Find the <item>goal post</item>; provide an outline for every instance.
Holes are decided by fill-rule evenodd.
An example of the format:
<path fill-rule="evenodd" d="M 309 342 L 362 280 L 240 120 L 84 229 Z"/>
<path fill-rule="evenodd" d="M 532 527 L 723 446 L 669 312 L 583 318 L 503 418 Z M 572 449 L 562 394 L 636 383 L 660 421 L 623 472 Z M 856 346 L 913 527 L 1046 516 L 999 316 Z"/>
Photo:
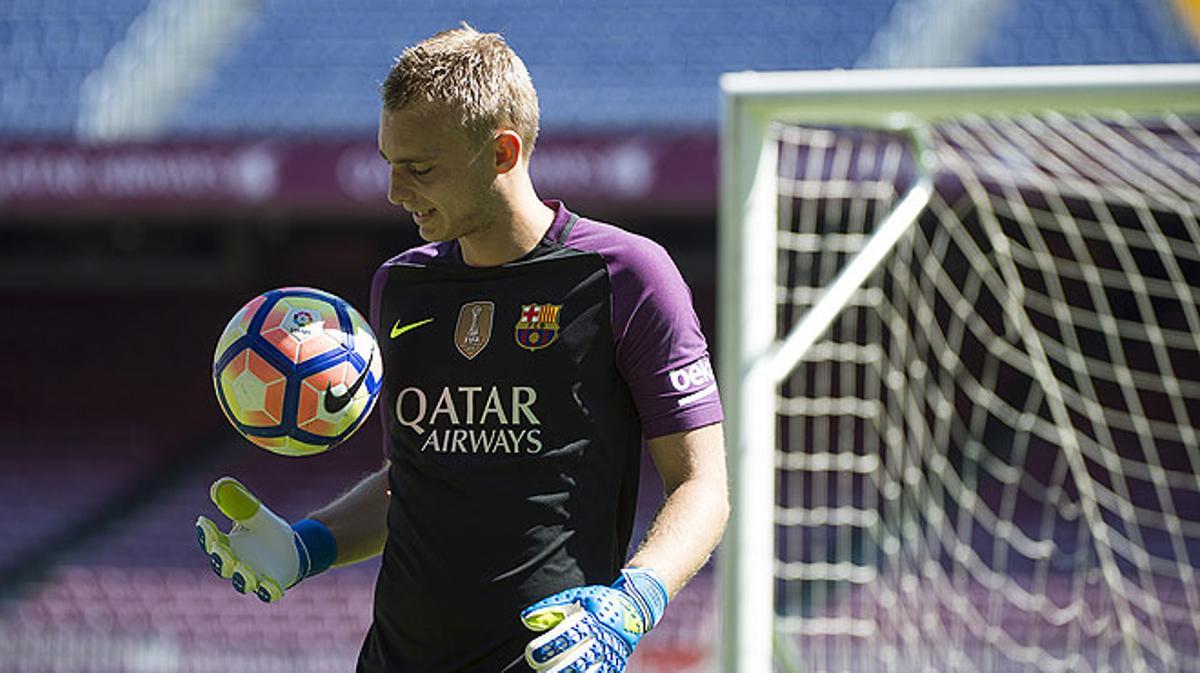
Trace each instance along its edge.
<path fill-rule="evenodd" d="M 909 652 L 881 670 L 952 667 L 956 670 L 1086 670 L 1106 663 L 1073 658 L 1031 634 L 1027 643 L 962 603 L 981 599 L 994 619 L 1008 619 L 1003 599 L 979 594 L 979 584 L 1003 593 L 1005 572 L 1029 572 L 1029 613 L 1069 622 L 1071 610 L 1102 613 L 1114 635 L 1096 657 L 1138 670 L 1194 664 L 1167 632 L 1200 638 L 1200 617 L 1154 615 L 1154 592 L 1176 580 L 1187 610 L 1200 608 L 1190 567 L 1200 564 L 1200 514 L 1175 505 L 1200 506 L 1200 488 L 1160 455 L 1164 443 L 1200 472 L 1192 424 L 1200 421 L 1200 373 L 1175 372 L 1147 388 L 1121 348 L 1133 330 L 1161 360 L 1164 319 L 1154 318 L 1159 303 L 1178 300 L 1181 323 L 1196 329 L 1200 282 L 1185 272 L 1200 256 L 1171 246 L 1200 243 L 1195 224 L 1200 208 L 1200 127 L 1185 117 L 1200 114 L 1200 65 L 743 73 L 723 75 L 719 231 L 719 366 L 724 396 L 733 510 L 719 560 L 721 618 L 720 669 L 723 673 L 761 673 L 785 666 L 796 638 L 820 652 L 800 654 L 812 670 L 877 670 L 865 663 L 899 649 Z M 1064 263 L 1092 243 L 1066 223 L 1081 206 L 1145 219 L 1146 232 L 1131 234 L 1148 253 L 1114 242 L 1115 262 Z M 993 456 L 995 438 L 1056 446 L 1051 472 L 971 490 L 975 472 L 1012 475 L 1023 459 Z M 1149 278 L 1116 283 L 1154 324 L 1134 328 L 1121 308 L 1099 306 L 1115 269 L 1151 268 Z M 923 581 L 953 585 L 958 593 L 935 608 L 889 611 Z M 982 349 L 978 359 L 942 365 L 928 341 L 963 338 Z M 1155 492 L 1155 509 L 1099 473 L 1134 472 Z M 1049 587 L 1069 547 L 1077 563 L 1065 609 Z M 989 408 L 981 384 L 1008 385 L 1028 391 L 1026 398 Z M 948 655 L 917 653 L 930 633 L 951 632 Z M 1160 392 L 1174 415 L 1172 426 L 1136 401 Z M 896 383 L 921 379 L 938 377 L 921 399 L 905 400 Z M 1187 363 L 1200 344 L 1172 325 L 1168 337 Z M 1093 216 L 1100 239 L 1128 225 L 1106 212 Z M 1113 182 L 1094 189 L 1072 169 L 1075 162 L 1098 164 L 1091 174 Z M 1018 500 L 1044 522 L 1027 530 L 1011 519 Z M 1043 314 L 1105 346 L 1060 335 Z M 1078 385 L 1061 383 L 1072 364 L 1090 376 Z M 1069 628 L 1069 639 L 1096 637 L 1090 622 Z M 1167 552 L 1138 550 L 1162 530 Z M 1136 459 L 1112 445 L 1118 435 L 1141 451 Z M 1120 418 L 1102 404 L 1088 397 L 1119 397 Z M 1160 229 L 1178 220 L 1187 234 L 1165 239 Z M 1136 119 L 1166 115 L 1170 120 L 1147 131 Z M 825 393 L 792 397 L 780 391 L 823 386 Z M 1096 392 L 1090 378 L 1113 382 L 1122 390 Z M 810 413 L 824 417 L 819 424 L 789 420 Z M 1122 164 L 1125 138 L 1138 154 Z M 847 639 L 886 654 L 863 655 Z M 956 563 L 975 563 L 977 571 L 946 570 Z M 1047 481 L 1053 495 L 1028 495 Z M 1039 248 L 1043 237 L 1068 252 Z M 826 368 L 796 373 L 814 359 Z M 784 525 L 803 530 L 785 542 Z M 1158 151 L 1163 167 L 1145 164 Z M 974 301 L 981 316 L 962 312 Z M 980 214 L 964 210 L 982 199 Z M 851 219 L 859 229 L 837 229 Z"/>

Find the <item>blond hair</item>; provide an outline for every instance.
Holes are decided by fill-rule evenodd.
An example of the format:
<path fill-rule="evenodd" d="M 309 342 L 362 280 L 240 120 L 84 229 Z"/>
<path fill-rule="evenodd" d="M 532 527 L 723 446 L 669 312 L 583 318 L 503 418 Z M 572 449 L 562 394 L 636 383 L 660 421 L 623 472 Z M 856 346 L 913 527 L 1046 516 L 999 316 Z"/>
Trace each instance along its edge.
<path fill-rule="evenodd" d="M 482 142 L 498 129 L 511 127 L 521 138 L 526 159 L 532 152 L 538 134 L 539 116 L 536 92 L 524 63 L 498 33 L 481 33 L 463 22 L 461 28 L 444 31 L 406 49 L 396 60 L 380 89 L 384 109 L 395 111 L 415 103 L 430 103 L 445 106 L 461 115 L 460 121 L 472 136 Z"/>

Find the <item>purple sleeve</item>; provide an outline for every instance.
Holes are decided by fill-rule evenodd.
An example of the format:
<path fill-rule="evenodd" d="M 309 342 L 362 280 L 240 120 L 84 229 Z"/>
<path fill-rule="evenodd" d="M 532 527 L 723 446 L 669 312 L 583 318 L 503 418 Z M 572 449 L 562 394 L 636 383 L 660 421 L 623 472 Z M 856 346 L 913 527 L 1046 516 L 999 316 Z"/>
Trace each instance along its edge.
<path fill-rule="evenodd" d="M 373 331 L 378 339 L 382 340 L 380 328 L 380 318 L 379 314 L 381 307 L 381 297 L 383 284 L 386 277 L 386 264 L 377 269 L 372 279 L 371 288 L 368 320 Z"/>
<path fill-rule="evenodd" d="M 381 302 L 382 290 L 387 274 L 387 262 L 375 272 L 372 280 L 369 311 L 369 321 L 377 339 L 382 342 L 386 337 L 381 328 Z M 389 456 L 389 442 L 388 438 L 392 411 L 384 401 L 382 391 L 377 406 L 382 428 L 382 448 L 385 464 Z"/>
<path fill-rule="evenodd" d="M 631 390 L 641 418 L 644 437 L 651 438 L 697 428 L 721 421 L 723 416 L 716 382 L 709 359 L 706 341 L 693 307 L 691 292 L 668 253 L 659 245 L 647 239 L 629 236 L 633 240 L 620 247 L 621 255 L 606 255 L 612 282 L 614 328 L 618 366 Z"/>

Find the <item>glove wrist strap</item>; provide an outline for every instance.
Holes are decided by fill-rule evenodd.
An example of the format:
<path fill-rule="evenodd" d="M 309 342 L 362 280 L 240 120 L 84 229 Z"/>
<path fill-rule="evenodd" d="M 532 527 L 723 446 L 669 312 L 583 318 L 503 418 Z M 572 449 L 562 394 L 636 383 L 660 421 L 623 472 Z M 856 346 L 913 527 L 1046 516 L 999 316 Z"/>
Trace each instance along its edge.
<path fill-rule="evenodd" d="M 669 595 L 664 583 L 653 569 L 638 567 L 629 567 L 621 570 L 621 576 L 613 586 L 623 591 L 632 597 L 642 611 L 647 624 L 646 631 L 654 627 L 661 619 L 669 600 Z"/>
<path fill-rule="evenodd" d="M 337 556 L 337 547 L 336 540 L 328 527 L 322 522 L 309 518 L 293 523 L 291 527 L 295 535 L 294 539 L 300 560 L 297 582 L 303 579 L 320 573 L 332 566 Z"/>

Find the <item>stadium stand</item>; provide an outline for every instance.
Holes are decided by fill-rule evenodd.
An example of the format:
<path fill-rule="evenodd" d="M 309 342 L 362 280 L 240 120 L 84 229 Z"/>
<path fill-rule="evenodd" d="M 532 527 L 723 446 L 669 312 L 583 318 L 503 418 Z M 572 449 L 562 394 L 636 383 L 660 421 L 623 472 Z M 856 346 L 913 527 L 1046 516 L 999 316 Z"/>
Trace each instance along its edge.
<path fill-rule="evenodd" d="M 256 132 L 371 130 L 376 122 L 375 86 L 385 74 L 384 66 L 405 45 L 465 19 L 480 29 L 501 31 L 526 60 L 542 98 L 544 128 L 549 132 L 563 129 L 690 125 L 710 125 L 716 121 L 715 80 L 724 69 L 781 67 L 805 61 L 819 67 L 849 66 L 875 26 L 886 19 L 888 2 L 855 2 L 827 6 L 810 2 L 792 6 L 763 2 L 734 7 L 713 3 L 669 2 L 642 6 L 628 3 L 568 4 L 557 7 L 551 26 L 537 18 L 543 7 L 534 3 L 473 3 L 468 9 L 424 0 L 405 4 L 402 22 L 389 3 L 373 2 L 350 13 L 337 5 L 268 3 L 256 27 L 178 120 L 177 130 L 196 132 L 215 127 Z M 253 105 L 233 109 L 220 105 L 220 100 L 253 100 Z M 293 38 L 302 30 L 309 37 L 301 44 Z M 788 33 L 809 23 L 805 34 Z M 852 27 L 853 16 L 863 23 Z"/>
<path fill-rule="evenodd" d="M 0 612 L 0 672 L 97 670 L 88 662 L 107 661 L 103 670 L 188 671 L 277 670 L 338 671 L 354 658 L 369 620 L 375 561 L 328 574 L 329 581 L 307 583 L 289 594 L 285 609 L 263 605 L 256 598 L 239 596 L 212 575 L 196 549 L 193 525 L 198 512 L 223 520 L 205 497 L 210 482 L 222 473 L 237 474 L 281 514 L 297 519 L 315 504 L 313 494 L 328 492 L 331 484 L 347 484 L 379 464 L 379 436 L 374 424 L 335 452 L 304 461 L 282 460 L 233 437 L 189 449 L 206 453 L 202 460 L 187 461 L 188 470 L 163 469 L 162 461 L 148 461 L 144 455 L 124 464 L 122 454 L 98 461 L 87 453 L 103 447 L 75 445 L 76 462 L 68 465 L 39 456 L 4 474 L 38 484 L 36 490 L 11 493 L 27 498 L 27 509 L 10 510 L 14 515 L 47 513 L 28 517 L 28 525 L 79 533 L 68 545 L 58 535 L 58 555 L 29 557 L 20 548 L 8 558 L 48 562 Z M 115 493 L 127 506 L 99 517 L 95 507 Z M 111 462 L 122 470 L 104 469 Z M 144 491 L 131 497 L 130 488 Z M 159 479 L 146 482 L 147 473 Z"/>
<path fill-rule="evenodd" d="M 978 65 L 991 66 L 1191 62 L 1198 59 L 1197 49 L 1178 22 L 1170 13 L 1169 4 L 1135 0 L 1021 0 L 1000 17 L 978 57 Z"/>
<path fill-rule="evenodd" d="M 521 12 L 505 11 L 512 3 L 472 3 L 469 10 L 428 0 L 405 3 L 404 22 L 398 22 L 389 2 L 372 2 L 367 10 L 349 12 L 333 4 L 268 2 L 258 25 L 176 121 L 175 130 L 195 133 L 214 129 L 253 132 L 371 131 L 376 121 L 374 87 L 384 74 L 381 67 L 404 45 L 465 18 L 481 29 L 501 31 L 526 59 L 541 94 L 545 131 L 650 127 L 715 126 L 718 110 L 715 82 L 721 71 L 850 68 L 861 56 L 874 32 L 887 22 L 895 0 L 856 0 L 846 3 L 761 1 L 735 4 L 672 2 L 641 6 L 630 3 L 568 4 L 557 7 L 551 28 L 534 18 L 541 9 L 537 3 L 525 2 Z M 986 48 L 981 65 L 1009 65 L 1187 61 L 1197 58 L 1196 49 L 1154 17 L 1152 3 L 1121 0 L 1056 2 L 1021 0 L 1011 3 Z M 1081 17 L 1090 17 L 1085 31 L 1071 30 Z M 222 105 L 229 100 L 254 101 L 250 106 Z M 302 44 L 293 39 L 300 31 L 309 36 Z"/>
<path fill-rule="evenodd" d="M 12 0 L 0 8 L 0 134 L 26 136 L 71 135 L 74 130 L 79 107 L 79 89 L 86 76 L 100 65 L 111 47 L 119 41 L 135 17 L 145 9 L 148 0 L 91 0 L 84 2 L 29 0 Z"/>
<path fill-rule="evenodd" d="M 176 321 L 158 321 L 154 317 L 170 315 L 176 300 L 168 296 L 129 298 L 114 303 L 78 292 L 61 296 L 3 293 L 5 310 L 38 327 L 35 331 L 12 329 L 0 332 L 0 349 L 20 355 L 22 367 L 38 374 L 20 378 L 19 392 L 5 398 L 3 424 L 5 438 L 0 447 L 0 500 L 7 512 L 0 537 L 0 574 L 11 579 L 47 544 L 57 544 L 110 503 L 121 499 L 129 487 L 180 453 L 178 428 L 203 428 L 215 421 L 211 411 L 191 401 L 207 397 L 209 383 L 201 378 L 161 376 L 181 364 L 180 353 L 199 353 L 193 366 L 204 366 L 209 336 Z M 131 412 L 131 404 L 146 404 L 146 394 L 158 403 Z M 203 301 L 196 297 L 188 304 L 201 315 Z M 182 348 L 177 352 L 159 345 L 173 342 Z M 126 328 L 136 321 L 138 330 Z"/>
<path fill-rule="evenodd" d="M 49 542 L 57 532 L 65 529 L 116 495 L 122 485 L 132 480 L 146 465 L 153 452 L 145 445 L 80 442 L 42 443 L 24 446 L 21 451 L 0 451 L 0 492 L 3 492 L 7 521 L 0 542 L 0 572 L 12 573 L 30 552 Z M 53 506 L 47 506 L 47 494 L 54 494 Z M 105 461 L 95 461 L 97 452 L 105 456 Z"/>
<path fill-rule="evenodd" d="M 766 0 L 739 3 L 670 1 L 645 5 L 623 2 L 557 4 L 551 16 L 541 3 L 485 1 L 465 5 L 424 0 L 402 3 L 374 0 L 354 4 L 268 1 L 242 40 L 230 50 L 211 78 L 178 113 L 169 130 L 191 134 L 371 133 L 375 122 L 375 88 L 388 62 L 404 45 L 465 19 L 480 29 L 501 31 L 526 59 L 541 93 L 546 131 L 691 126 L 713 128 L 718 112 L 715 81 L 720 72 L 745 70 L 850 68 L 864 55 L 873 34 L 890 20 L 896 0 L 856 0 L 842 3 Z M 0 17 L 0 134 L 20 136 L 73 133 L 79 106 L 78 86 L 146 5 L 145 0 L 66 3 L 19 0 Z M 1199 53 L 1164 4 L 1145 0 L 1015 0 L 1006 4 L 977 59 L 978 66 L 1195 61 Z"/>

